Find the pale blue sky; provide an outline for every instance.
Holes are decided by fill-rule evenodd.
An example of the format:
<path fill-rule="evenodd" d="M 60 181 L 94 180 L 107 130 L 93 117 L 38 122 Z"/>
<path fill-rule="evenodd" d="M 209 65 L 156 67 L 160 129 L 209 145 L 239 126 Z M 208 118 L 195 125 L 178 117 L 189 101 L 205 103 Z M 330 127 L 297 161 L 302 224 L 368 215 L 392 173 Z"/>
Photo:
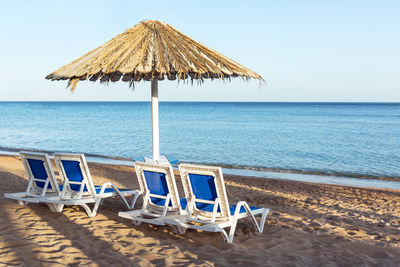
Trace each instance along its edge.
<path fill-rule="evenodd" d="M 46 75 L 86 53 L 144 19 L 154 19 L 164 21 L 193 38 L 261 74 L 268 84 L 259 88 L 258 81 L 242 82 L 239 78 L 230 83 L 207 81 L 201 86 L 165 81 L 159 83 L 160 101 L 363 101 L 373 101 L 400 102 L 400 1 L 231 1 L 44 1 L 4 1 L 0 1 L 0 70 L 1 74 L 0 91 L 1 100 L 59 100 L 63 101 L 88 100 L 107 100 L 141 101 L 150 99 L 150 83 L 139 83 L 132 92 L 126 83 L 120 82 L 107 86 L 89 82 L 80 82 L 74 95 L 65 89 L 66 81 L 53 82 L 43 79 Z"/>

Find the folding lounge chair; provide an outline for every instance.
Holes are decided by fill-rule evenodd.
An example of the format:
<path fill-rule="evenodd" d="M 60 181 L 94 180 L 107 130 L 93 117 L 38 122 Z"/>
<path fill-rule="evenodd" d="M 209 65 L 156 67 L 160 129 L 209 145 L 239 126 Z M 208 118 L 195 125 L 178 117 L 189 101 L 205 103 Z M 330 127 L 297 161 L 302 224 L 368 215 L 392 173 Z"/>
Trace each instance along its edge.
<path fill-rule="evenodd" d="M 29 179 L 27 190 L 25 192 L 11 193 L 5 193 L 4 197 L 11 199 L 17 200 L 20 205 L 24 205 L 28 203 L 38 203 L 50 196 L 59 196 L 62 188 L 58 183 L 55 175 L 49 158 L 47 154 L 43 153 L 27 152 L 20 152 L 20 156 Z M 48 203 L 49 208 L 53 211 L 57 210 L 60 206 L 56 204 Z"/>
<path fill-rule="evenodd" d="M 134 223 L 139 224 L 142 222 L 159 225 L 164 225 L 164 218 L 171 214 L 182 214 L 183 212 L 177 189 L 174 175 L 172 167 L 170 164 L 162 164 L 139 162 L 134 162 L 137 176 L 143 197 L 143 204 L 141 209 L 125 212 L 119 212 L 118 216 L 133 220 Z M 186 206 L 186 202 L 184 198 L 182 201 L 182 205 Z"/>
<path fill-rule="evenodd" d="M 97 210 L 99 206 L 105 198 L 113 197 L 119 195 L 129 209 L 132 209 L 140 193 L 139 191 L 127 189 L 119 189 L 110 182 L 105 183 L 101 186 L 94 185 L 92 180 L 86 160 L 83 154 L 54 154 L 54 158 L 58 169 L 60 170 L 60 174 L 64 179 L 63 187 L 59 197 L 48 197 L 45 201 L 49 203 L 55 203 L 65 205 L 78 205 L 83 207 L 87 213 L 89 217 L 93 217 L 97 214 Z M 130 205 L 124 197 L 128 195 L 134 195 Z M 92 211 L 87 204 L 94 203 Z M 58 211 L 61 212 L 62 208 Z"/>
<path fill-rule="evenodd" d="M 180 175 L 182 180 L 187 201 L 187 215 L 171 217 L 166 220 L 166 223 L 182 228 L 189 228 L 214 232 L 220 232 L 228 243 L 232 243 L 238 219 L 250 217 L 257 230 L 262 233 L 266 217 L 270 210 L 267 208 L 250 207 L 246 202 L 242 201 L 238 202 L 237 205 L 229 205 L 223 177 L 221 167 L 200 166 L 185 164 L 179 166 Z M 261 219 L 259 224 L 254 216 L 261 215 Z M 223 229 L 230 226 L 229 234 Z"/>

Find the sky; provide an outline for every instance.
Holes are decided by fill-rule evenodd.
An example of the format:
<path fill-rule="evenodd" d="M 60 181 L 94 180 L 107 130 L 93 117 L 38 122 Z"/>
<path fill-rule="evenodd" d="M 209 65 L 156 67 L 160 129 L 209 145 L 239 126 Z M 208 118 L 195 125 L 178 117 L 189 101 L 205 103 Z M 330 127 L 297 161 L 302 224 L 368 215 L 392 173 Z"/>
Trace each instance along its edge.
<path fill-rule="evenodd" d="M 99 1 L 41 1 L 1 0 L 0 5 L 0 80 L 0 101 L 150 101 L 150 82 L 139 82 L 133 91 L 125 82 L 111 83 L 107 86 L 99 83 L 80 82 L 74 94 L 66 89 L 67 81 L 45 81 L 45 76 L 83 55 L 144 19 L 160 20 L 169 24 L 195 40 L 227 56 L 260 74 L 267 83 L 262 85 L 257 80 L 245 82 L 238 78 L 228 82 L 206 80 L 202 85 L 179 84 L 175 81 L 163 81 L 159 83 L 159 101 L 250 101 L 273 102 L 400 102 L 400 1 L 348 1 L 333 0 L 317 1 L 207 1 Z"/>

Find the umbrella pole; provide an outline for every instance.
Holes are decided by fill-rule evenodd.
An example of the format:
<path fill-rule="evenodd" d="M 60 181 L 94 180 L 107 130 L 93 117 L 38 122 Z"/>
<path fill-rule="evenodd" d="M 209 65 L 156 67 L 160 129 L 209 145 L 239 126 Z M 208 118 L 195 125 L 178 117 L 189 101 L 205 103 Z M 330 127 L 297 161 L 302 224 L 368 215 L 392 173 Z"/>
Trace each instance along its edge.
<path fill-rule="evenodd" d="M 159 119 L 158 104 L 158 79 L 154 77 L 151 81 L 151 89 L 152 97 L 151 95 L 152 107 L 152 136 L 153 156 L 153 160 L 158 161 L 159 159 Z"/>

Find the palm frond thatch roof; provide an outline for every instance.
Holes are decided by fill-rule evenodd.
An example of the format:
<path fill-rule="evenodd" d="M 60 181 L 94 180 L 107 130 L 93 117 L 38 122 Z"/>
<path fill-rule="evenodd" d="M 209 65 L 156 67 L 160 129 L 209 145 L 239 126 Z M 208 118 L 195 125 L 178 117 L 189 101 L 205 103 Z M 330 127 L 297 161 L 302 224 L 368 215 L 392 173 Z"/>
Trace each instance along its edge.
<path fill-rule="evenodd" d="M 69 64 L 48 75 L 45 79 L 56 80 L 69 80 L 68 86 L 72 85 L 71 91 L 75 89 L 78 81 L 83 80 L 106 82 L 115 82 L 121 79 L 133 86 L 135 82 L 143 80 L 149 81 L 154 78 L 162 81 L 165 77 L 170 80 L 181 79 L 185 80 L 189 77 L 193 80 L 203 81 L 203 79 L 212 78 L 227 79 L 240 76 L 245 79 L 253 78 L 263 81 L 262 77 L 258 74 L 217 52 L 195 41 L 169 25 L 162 22 L 149 20 L 143 21 Z"/>

